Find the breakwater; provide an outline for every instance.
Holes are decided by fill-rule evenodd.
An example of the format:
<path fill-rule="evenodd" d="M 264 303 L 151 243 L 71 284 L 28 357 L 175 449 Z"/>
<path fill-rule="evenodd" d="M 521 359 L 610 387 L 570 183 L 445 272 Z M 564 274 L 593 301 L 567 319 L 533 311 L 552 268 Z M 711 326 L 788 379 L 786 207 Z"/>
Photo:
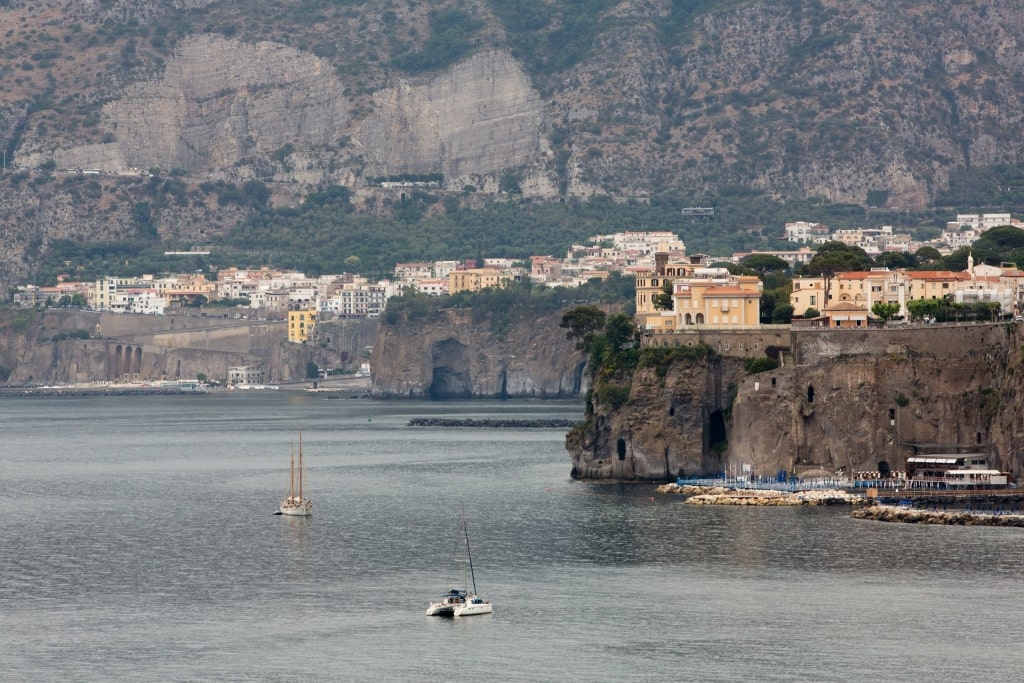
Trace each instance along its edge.
<path fill-rule="evenodd" d="M 903 506 L 873 505 L 855 510 L 850 514 L 854 518 L 888 522 L 974 526 L 993 526 L 1024 527 L 1024 514 L 1015 513 L 1011 514 L 987 511 L 971 511 L 963 510 L 945 511 L 918 509 Z"/>
<path fill-rule="evenodd" d="M 478 419 L 470 418 L 464 419 L 442 418 L 412 418 L 406 426 L 423 427 L 459 427 L 492 428 L 535 428 L 568 429 L 576 425 L 576 421 L 564 419 L 500 419 L 488 418 Z"/>
<path fill-rule="evenodd" d="M 730 505 L 753 506 L 815 506 L 838 505 L 857 505 L 864 502 L 864 497 L 837 489 L 800 490 L 791 492 L 774 490 L 728 488 L 719 486 L 700 486 L 671 484 L 660 485 L 656 490 L 660 493 L 676 493 L 688 496 L 683 503 L 691 505 Z"/>
<path fill-rule="evenodd" d="M 6 388 L 0 389 L 0 398 L 51 397 L 86 397 L 176 395 L 188 396 L 203 395 L 206 391 L 182 391 L 179 387 L 157 388 L 130 388 L 108 387 L 85 388 L 38 387 L 34 388 Z"/>

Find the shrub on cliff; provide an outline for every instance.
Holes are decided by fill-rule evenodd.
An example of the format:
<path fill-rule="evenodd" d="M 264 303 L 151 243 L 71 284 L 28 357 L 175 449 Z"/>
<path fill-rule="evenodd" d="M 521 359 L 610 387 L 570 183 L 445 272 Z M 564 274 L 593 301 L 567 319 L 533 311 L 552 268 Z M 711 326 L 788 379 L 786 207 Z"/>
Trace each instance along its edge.
<path fill-rule="evenodd" d="M 744 371 L 749 375 L 756 374 L 762 372 L 773 370 L 779 367 L 779 361 L 775 359 L 766 357 L 760 357 L 756 358 L 748 358 L 744 360 Z"/>
<path fill-rule="evenodd" d="M 698 360 L 706 360 L 716 356 L 715 350 L 707 344 L 702 343 L 692 346 L 683 346 L 667 348 L 661 347 L 645 347 L 639 353 L 638 368 L 655 368 L 658 377 L 664 377 L 672 365 L 678 362 L 692 363 Z"/>
<path fill-rule="evenodd" d="M 612 409 L 617 409 L 626 404 L 629 398 L 631 388 L 629 385 L 607 384 L 603 384 L 596 389 L 594 396 L 598 403 L 608 406 Z"/>

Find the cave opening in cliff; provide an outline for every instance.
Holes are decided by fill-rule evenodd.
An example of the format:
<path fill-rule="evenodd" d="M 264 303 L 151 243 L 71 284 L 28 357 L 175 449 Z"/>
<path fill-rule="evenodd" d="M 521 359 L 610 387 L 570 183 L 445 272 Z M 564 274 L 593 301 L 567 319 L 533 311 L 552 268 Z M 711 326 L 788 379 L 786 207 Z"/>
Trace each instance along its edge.
<path fill-rule="evenodd" d="M 727 443 L 727 435 L 725 418 L 723 411 L 719 410 L 710 414 L 708 421 L 707 431 L 708 437 L 708 447 L 711 452 L 723 451 Z"/>
<path fill-rule="evenodd" d="M 617 442 L 617 453 L 619 461 L 624 461 L 626 454 L 626 443 L 623 438 L 619 438 Z"/>

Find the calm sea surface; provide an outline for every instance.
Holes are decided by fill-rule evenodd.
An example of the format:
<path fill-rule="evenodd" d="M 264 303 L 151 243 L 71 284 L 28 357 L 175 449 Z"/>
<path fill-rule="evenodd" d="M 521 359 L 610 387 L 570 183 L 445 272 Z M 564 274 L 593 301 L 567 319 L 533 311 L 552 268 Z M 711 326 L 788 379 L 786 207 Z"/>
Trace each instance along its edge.
<path fill-rule="evenodd" d="M 894 525 L 851 520 L 844 509 L 691 507 L 649 488 L 572 483 L 561 431 L 407 428 L 412 416 L 580 418 L 581 404 L 556 402 L 380 402 L 283 391 L 240 395 L 2 399 L 0 410 L 0 680 L 24 681 L 1020 681 L 1024 675 L 1024 530 Z M 427 603 L 448 588 L 461 498 L 465 500 L 478 587 L 495 605 L 495 614 L 449 621 L 423 616 Z M 272 515 L 287 486 L 290 445 L 301 429 L 315 516 L 306 520 Z"/>

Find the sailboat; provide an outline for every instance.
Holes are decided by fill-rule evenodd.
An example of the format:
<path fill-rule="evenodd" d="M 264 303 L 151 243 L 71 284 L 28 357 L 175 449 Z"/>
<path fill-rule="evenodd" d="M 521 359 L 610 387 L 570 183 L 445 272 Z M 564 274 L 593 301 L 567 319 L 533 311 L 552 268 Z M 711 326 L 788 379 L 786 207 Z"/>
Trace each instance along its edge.
<path fill-rule="evenodd" d="M 302 444 L 302 436 L 299 432 L 298 467 L 296 468 L 294 445 L 291 453 L 290 470 L 290 479 L 288 496 L 280 503 L 279 513 L 283 515 L 298 516 L 311 516 L 313 511 L 313 504 L 309 499 L 304 497 L 303 491 L 304 477 L 304 470 Z M 298 485 L 296 491 L 296 472 Z"/>
<path fill-rule="evenodd" d="M 453 588 L 441 596 L 439 601 L 431 603 L 426 611 L 426 616 L 435 616 L 458 617 L 493 613 L 493 606 L 489 601 L 485 601 L 478 596 L 469 544 L 468 527 L 466 522 L 464 500 L 462 506 L 462 537 L 459 543 L 460 549 L 456 554 L 456 560 L 463 564 L 463 588 Z"/>

